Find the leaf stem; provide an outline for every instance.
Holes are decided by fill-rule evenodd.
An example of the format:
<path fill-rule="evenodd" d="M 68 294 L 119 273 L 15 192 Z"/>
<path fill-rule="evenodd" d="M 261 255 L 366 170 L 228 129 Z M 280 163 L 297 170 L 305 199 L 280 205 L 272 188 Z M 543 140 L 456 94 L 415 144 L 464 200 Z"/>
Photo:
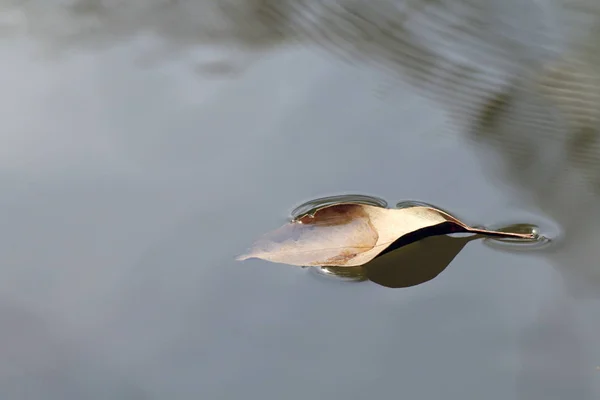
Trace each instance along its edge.
<path fill-rule="evenodd" d="M 539 236 L 535 233 L 524 233 L 506 232 L 496 231 L 478 228 L 474 228 L 468 227 L 467 229 L 469 232 L 487 236 L 492 237 L 511 239 L 535 240 Z"/>

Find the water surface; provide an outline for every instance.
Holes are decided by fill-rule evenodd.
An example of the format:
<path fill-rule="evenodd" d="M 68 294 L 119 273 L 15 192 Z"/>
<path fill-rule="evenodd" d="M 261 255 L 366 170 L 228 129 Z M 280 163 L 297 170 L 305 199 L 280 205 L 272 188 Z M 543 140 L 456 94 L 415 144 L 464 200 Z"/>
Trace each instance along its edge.
<path fill-rule="evenodd" d="M 0 340 L 0 397 L 6 400 L 103 398 L 304 399 L 308 398 L 353 399 L 401 397 L 415 399 L 594 399 L 600 394 L 599 310 L 595 297 L 581 299 L 566 293 L 563 270 L 585 270 L 597 256 L 597 218 L 592 214 L 579 239 L 551 252 L 513 252 L 491 248 L 479 241 L 468 243 L 436 278 L 415 287 L 389 288 L 368 280 L 356 282 L 325 278 L 314 271 L 258 261 L 239 263 L 233 259 L 253 238 L 280 225 L 299 203 L 323 196 L 360 192 L 394 202 L 408 198 L 441 206 L 467 221 L 486 226 L 519 222 L 558 227 L 565 221 L 565 207 L 545 206 L 523 187 L 490 175 L 481 165 L 481 158 L 494 157 L 457 137 L 438 134 L 447 118 L 433 105 L 401 85 L 386 102 L 377 97 L 377 90 L 388 78 L 373 70 L 353 68 L 305 50 L 284 51 L 254 63 L 244 75 L 225 82 L 200 77 L 182 60 L 144 68 L 135 62 L 143 47 L 135 43 L 108 50 L 72 54 L 50 62 L 34 57 L 31 42 L 16 37 L 0 45 L 3 121 L 0 167 L 2 237 L 0 241 L 0 319 L 5 327 Z"/>

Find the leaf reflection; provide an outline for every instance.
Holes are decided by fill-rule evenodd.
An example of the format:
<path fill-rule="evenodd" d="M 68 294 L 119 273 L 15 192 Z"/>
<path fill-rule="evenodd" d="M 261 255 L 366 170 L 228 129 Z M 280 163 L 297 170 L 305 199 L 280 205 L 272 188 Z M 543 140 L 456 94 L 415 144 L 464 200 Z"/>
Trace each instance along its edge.
<path fill-rule="evenodd" d="M 347 281 L 362 281 L 369 280 L 379 285 L 390 288 L 403 288 L 420 285 L 433 279 L 443 272 L 469 242 L 482 238 L 481 234 L 464 237 L 455 237 L 442 235 L 423 238 L 413 238 L 412 242 L 406 244 L 406 239 L 393 244 L 387 251 L 363 266 L 350 268 L 344 267 L 327 267 L 319 268 L 320 272 L 328 275 L 332 275 Z"/>
<path fill-rule="evenodd" d="M 471 241 L 483 237 L 479 235 L 464 237 L 454 237 L 443 235 L 429 237 L 406 245 L 382 255 L 364 266 L 369 280 L 382 286 L 393 288 L 399 288 L 415 286 L 432 280 L 445 270 L 464 247 Z"/>

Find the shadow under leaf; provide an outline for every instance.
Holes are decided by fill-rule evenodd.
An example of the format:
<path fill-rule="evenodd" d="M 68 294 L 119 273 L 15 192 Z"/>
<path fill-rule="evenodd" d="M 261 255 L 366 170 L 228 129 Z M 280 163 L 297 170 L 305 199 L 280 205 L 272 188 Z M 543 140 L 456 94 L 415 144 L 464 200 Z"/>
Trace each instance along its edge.
<path fill-rule="evenodd" d="M 393 288 L 402 288 L 414 286 L 430 281 L 443 272 L 465 246 L 470 242 L 485 237 L 481 235 L 474 235 L 459 237 L 448 236 L 448 233 L 459 232 L 453 225 L 448 223 L 426 228 L 413 232 L 402 237 L 393 243 L 384 251 L 374 259 L 362 266 L 354 267 L 322 267 L 321 272 L 329 275 L 333 275 L 344 280 L 361 281 L 369 280 L 384 287 Z"/>
<path fill-rule="evenodd" d="M 443 272 L 458 254 L 470 241 L 481 238 L 478 234 L 466 237 L 454 237 L 443 235 L 429 237 L 410 243 L 399 248 L 385 253 L 364 266 L 367 278 L 373 282 L 389 288 L 399 288 L 415 286 L 431 280 Z"/>

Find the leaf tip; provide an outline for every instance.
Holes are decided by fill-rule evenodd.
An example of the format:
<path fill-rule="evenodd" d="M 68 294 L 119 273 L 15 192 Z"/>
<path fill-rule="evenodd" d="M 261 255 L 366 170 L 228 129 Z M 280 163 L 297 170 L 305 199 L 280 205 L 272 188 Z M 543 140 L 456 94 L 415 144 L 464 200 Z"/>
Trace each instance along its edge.
<path fill-rule="evenodd" d="M 250 254 L 242 254 L 235 257 L 236 262 L 237 261 L 244 261 L 250 258 L 252 258 L 252 255 Z"/>

